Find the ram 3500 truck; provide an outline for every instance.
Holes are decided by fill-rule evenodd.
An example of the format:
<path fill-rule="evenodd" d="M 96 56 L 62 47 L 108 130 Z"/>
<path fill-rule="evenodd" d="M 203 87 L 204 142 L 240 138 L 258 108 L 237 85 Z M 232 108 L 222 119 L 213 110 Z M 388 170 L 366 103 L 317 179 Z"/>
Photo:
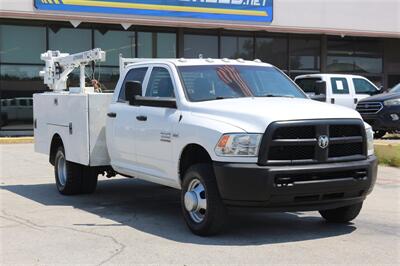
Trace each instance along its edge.
<path fill-rule="evenodd" d="M 234 207 L 246 207 L 274 211 L 319 211 L 323 218 L 332 222 L 348 222 L 358 215 L 366 197 L 371 191 L 376 180 L 377 166 L 373 148 L 373 131 L 355 110 L 310 100 L 284 73 L 271 65 L 257 61 L 218 59 L 120 59 L 121 74 L 114 93 L 95 93 L 81 81 L 81 87 L 60 91 L 58 87 L 65 88 L 66 74 L 57 74 L 72 68 L 63 67 L 71 56 L 50 51 L 41 57 L 46 60 L 45 81 L 55 91 L 34 95 L 35 150 L 47 154 L 55 172 L 55 179 L 59 192 L 65 195 L 94 192 L 98 175 L 105 173 L 110 176 L 117 174 L 142 179 L 181 190 L 182 213 L 187 225 L 192 232 L 199 235 L 210 235 L 219 232 L 227 218 L 227 209 Z M 82 70 L 87 62 L 79 61 Z"/>

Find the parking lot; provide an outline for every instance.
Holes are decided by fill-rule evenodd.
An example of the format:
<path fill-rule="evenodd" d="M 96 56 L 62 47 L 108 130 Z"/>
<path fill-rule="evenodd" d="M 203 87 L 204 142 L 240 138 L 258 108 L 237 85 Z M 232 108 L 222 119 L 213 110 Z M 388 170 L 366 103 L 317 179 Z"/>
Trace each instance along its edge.
<path fill-rule="evenodd" d="M 317 212 L 279 213 L 232 213 L 223 234 L 208 238 L 197 237 L 188 231 L 180 214 L 179 191 L 169 188 L 137 180 L 119 177 L 108 180 L 101 177 L 96 194 L 66 197 L 58 193 L 54 184 L 53 169 L 46 156 L 34 153 L 32 144 L 0 144 L 0 195 L 1 209 L 0 224 L 1 264 L 135 264 L 282 264 L 400 264 L 400 168 L 380 167 L 376 187 L 368 198 L 360 215 L 353 223 L 342 225 L 330 224 L 323 221 Z"/>

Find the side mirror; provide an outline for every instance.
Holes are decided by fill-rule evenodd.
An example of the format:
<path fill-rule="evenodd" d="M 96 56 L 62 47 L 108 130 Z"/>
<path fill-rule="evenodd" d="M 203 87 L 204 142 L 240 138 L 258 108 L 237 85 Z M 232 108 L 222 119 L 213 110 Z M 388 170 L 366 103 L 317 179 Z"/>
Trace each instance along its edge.
<path fill-rule="evenodd" d="M 324 81 L 316 81 L 315 86 L 315 90 L 316 88 L 315 93 L 317 95 L 326 95 L 326 82 Z"/>
<path fill-rule="evenodd" d="M 142 86 L 141 82 L 137 81 L 127 81 L 125 84 L 125 98 L 129 103 L 130 105 L 134 105 L 136 97 L 137 96 L 141 96 L 142 94 Z"/>

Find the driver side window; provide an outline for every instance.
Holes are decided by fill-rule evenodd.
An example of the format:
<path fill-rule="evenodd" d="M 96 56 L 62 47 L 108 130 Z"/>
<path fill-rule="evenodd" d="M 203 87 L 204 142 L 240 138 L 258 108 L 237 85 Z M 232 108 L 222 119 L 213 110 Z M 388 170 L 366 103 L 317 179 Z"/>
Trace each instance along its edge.
<path fill-rule="evenodd" d="M 376 91 L 376 88 L 371 84 L 367 81 L 363 79 L 355 78 L 354 77 L 353 81 L 356 93 L 359 94 L 368 94 L 372 93 Z"/>
<path fill-rule="evenodd" d="M 150 97 L 167 97 L 174 98 L 175 96 L 174 92 L 174 88 L 171 77 L 167 69 L 163 67 L 154 67 L 150 76 L 145 96 Z"/>

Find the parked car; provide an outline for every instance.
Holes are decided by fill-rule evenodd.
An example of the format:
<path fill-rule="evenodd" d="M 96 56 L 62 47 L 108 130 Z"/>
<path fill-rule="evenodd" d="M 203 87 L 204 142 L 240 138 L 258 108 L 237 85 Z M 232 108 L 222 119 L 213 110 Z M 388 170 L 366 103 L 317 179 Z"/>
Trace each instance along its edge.
<path fill-rule="evenodd" d="M 311 74 L 309 75 L 305 75 L 297 76 L 295 79 L 296 84 L 312 99 L 320 101 L 344 106 L 355 109 L 358 102 L 362 99 L 379 93 L 380 91 L 374 84 L 364 77 L 356 75 L 334 74 Z"/>
<path fill-rule="evenodd" d="M 364 120 L 366 122 L 371 125 L 375 133 L 375 137 L 379 138 L 383 137 L 387 132 L 392 133 L 400 131 L 400 83 L 387 93 L 377 95 L 366 98 L 360 101 L 357 106 L 356 110 L 360 113 Z"/>
<path fill-rule="evenodd" d="M 22 98 L 1 99 L 0 103 L 1 105 L 1 121 L 2 119 L 1 125 L 3 126 L 8 124 L 9 122 L 18 120 L 19 121 L 33 121 L 33 99 L 26 97 L 20 97 Z"/>

